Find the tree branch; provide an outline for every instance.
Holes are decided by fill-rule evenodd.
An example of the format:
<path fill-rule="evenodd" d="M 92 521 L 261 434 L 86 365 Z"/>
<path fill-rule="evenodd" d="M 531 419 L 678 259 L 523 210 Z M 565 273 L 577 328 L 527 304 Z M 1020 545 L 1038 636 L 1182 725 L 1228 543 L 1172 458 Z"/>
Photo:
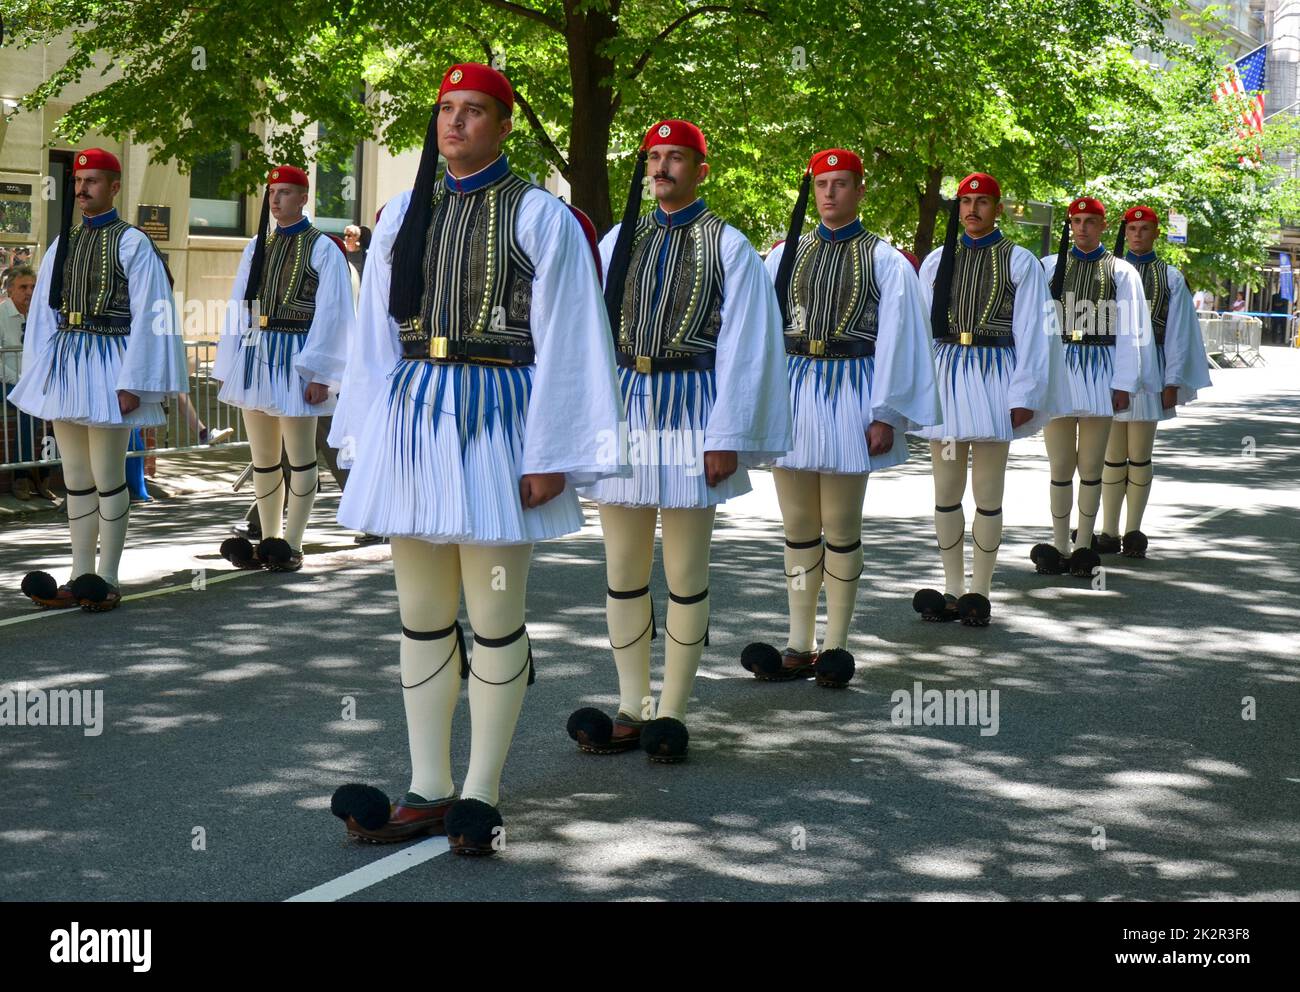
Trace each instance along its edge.
<path fill-rule="evenodd" d="M 652 57 L 655 47 L 672 34 L 678 27 L 697 16 L 706 13 L 727 13 L 734 9 L 731 5 L 721 4 L 706 4 L 683 13 L 662 30 L 636 60 L 631 71 L 626 78 L 630 80 L 636 78 Z M 764 20 L 768 20 L 766 12 L 759 8 L 745 7 L 742 12 L 755 15 Z"/>
<path fill-rule="evenodd" d="M 564 26 L 562 22 L 541 11 L 507 0 L 484 0 L 488 4 L 510 12 L 527 19 L 531 19 L 548 27 L 563 34 Z"/>

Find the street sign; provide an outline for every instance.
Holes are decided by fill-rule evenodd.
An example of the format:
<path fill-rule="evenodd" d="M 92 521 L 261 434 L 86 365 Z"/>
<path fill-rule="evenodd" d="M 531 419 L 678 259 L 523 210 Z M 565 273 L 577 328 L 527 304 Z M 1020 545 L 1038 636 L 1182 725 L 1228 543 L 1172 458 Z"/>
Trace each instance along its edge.
<path fill-rule="evenodd" d="M 1186 216 L 1171 211 L 1168 216 L 1167 240 L 1172 243 L 1184 244 L 1187 240 L 1188 220 Z"/>

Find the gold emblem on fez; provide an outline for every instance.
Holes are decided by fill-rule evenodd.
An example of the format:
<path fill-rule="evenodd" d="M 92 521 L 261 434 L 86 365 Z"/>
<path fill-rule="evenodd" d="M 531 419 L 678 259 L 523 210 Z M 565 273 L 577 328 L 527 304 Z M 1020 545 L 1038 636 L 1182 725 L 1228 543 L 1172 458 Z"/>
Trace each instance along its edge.
<path fill-rule="evenodd" d="M 971 180 L 969 187 L 972 190 L 977 190 L 979 187 L 979 180 Z"/>
<path fill-rule="evenodd" d="M 273 181 L 279 179 L 279 174 L 278 170 L 274 170 L 271 174 L 271 178 Z"/>
<path fill-rule="evenodd" d="M 666 124 L 660 126 L 657 133 L 661 137 L 668 137 L 671 133 L 671 127 Z"/>
<path fill-rule="evenodd" d="M 1143 218 L 1143 211 L 1137 211 L 1134 215 L 1135 219 L 1139 220 Z"/>
<path fill-rule="evenodd" d="M 834 155 L 829 155 L 826 161 L 829 166 L 835 166 L 838 162 L 838 156 Z"/>
<path fill-rule="evenodd" d="M 459 83 L 463 77 L 463 72 L 459 69 L 454 69 L 450 76 L 450 82 L 454 84 Z"/>
<path fill-rule="evenodd" d="M 83 154 L 79 156 L 78 163 L 80 165 L 86 165 L 88 160 L 86 155 Z"/>

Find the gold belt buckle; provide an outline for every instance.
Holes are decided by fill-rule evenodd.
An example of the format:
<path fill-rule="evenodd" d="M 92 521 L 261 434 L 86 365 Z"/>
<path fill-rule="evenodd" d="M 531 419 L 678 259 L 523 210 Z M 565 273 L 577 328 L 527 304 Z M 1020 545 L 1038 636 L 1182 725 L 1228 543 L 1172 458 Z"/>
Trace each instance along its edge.
<path fill-rule="evenodd" d="M 965 346 L 972 346 L 974 342 L 974 335 L 973 331 L 961 331 L 959 334 L 959 344 Z"/>
<path fill-rule="evenodd" d="M 432 337 L 430 343 L 430 357 L 438 359 L 447 359 L 449 352 L 449 339 L 446 337 Z"/>
<path fill-rule="evenodd" d="M 260 328 L 264 328 L 268 327 L 269 323 L 269 315 L 259 315 L 258 321 L 258 325 Z"/>
<path fill-rule="evenodd" d="M 637 373 L 648 374 L 652 372 L 652 359 L 647 356 L 641 356 L 636 356 L 635 366 Z"/>
<path fill-rule="evenodd" d="M 1071 337 L 1073 342 L 1081 342 L 1084 336 L 1083 329 L 1076 327 L 1071 329 Z"/>
<path fill-rule="evenodd" d="M 810 340 L 808 343 L 808 353 L 812 356 L 823 356 L 826 351 L 826 342 L 821 340 Z"/>
<path fill-rule="evenodd" d="M 69 326 L 79 326 L 82 322 L 82 312 L 71 312 L 68 316 L 68 322 Z"/>

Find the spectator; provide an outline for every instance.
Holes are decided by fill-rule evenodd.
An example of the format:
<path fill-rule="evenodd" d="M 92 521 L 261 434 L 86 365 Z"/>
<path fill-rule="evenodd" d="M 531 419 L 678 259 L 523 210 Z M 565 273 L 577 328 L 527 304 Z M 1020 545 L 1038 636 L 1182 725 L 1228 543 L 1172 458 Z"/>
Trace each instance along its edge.
<path fill-rule="evenodd" d="M 1209 291 L 1202 289 L 1195 293 L 1193 299 L 1194 307 L 1197 311 L 1212 310 L 1214 303 L 1214 297 Z"/>
<path fill-rule="evenodd" d="M 1285 344 L 1287 339 L 1287 330 L 1289 301 L 1277 291 L 1272 296 L 1269 309 L 1271 314 L 1276 315 L 1269 318 L 1269 342 L 1275 344 Z"/>
<path fill-rule="evenodd" d="M 347 226 L 344 230 L 343 236 L 345 255 L 359 277 L 363 275 L 366 253 L 369 241 L 369 229 L 353 224 Z"/>
<path fill-rule="evenodd" d="M 18 381 L 21 372 L 23 343 L 26 321 L 37 277 L 29 266 L 21 265 L 11 270 L 8 276 L 8 295 L 0 304 L 0 349 L 2 349 L 4 391 L 6 399 Z M 36 493 L 52 501 L 56 498 L 47 485 L 48 468 L 34 467 L 25 471 L 15 471 L 12 492 L 20 500 L 28 500 Z M 7 429 L 10 409 L 18 416 L 18 461 L 36 461 L 37 420 L 6 403 L 4 423 Z"/>
<path fill-rule="evenodd" d="M 1239 292 L 1236 297 L 1232 305 L 1232 312 L 1246 312 L 1247 306 L 1244 294 Z"/>

